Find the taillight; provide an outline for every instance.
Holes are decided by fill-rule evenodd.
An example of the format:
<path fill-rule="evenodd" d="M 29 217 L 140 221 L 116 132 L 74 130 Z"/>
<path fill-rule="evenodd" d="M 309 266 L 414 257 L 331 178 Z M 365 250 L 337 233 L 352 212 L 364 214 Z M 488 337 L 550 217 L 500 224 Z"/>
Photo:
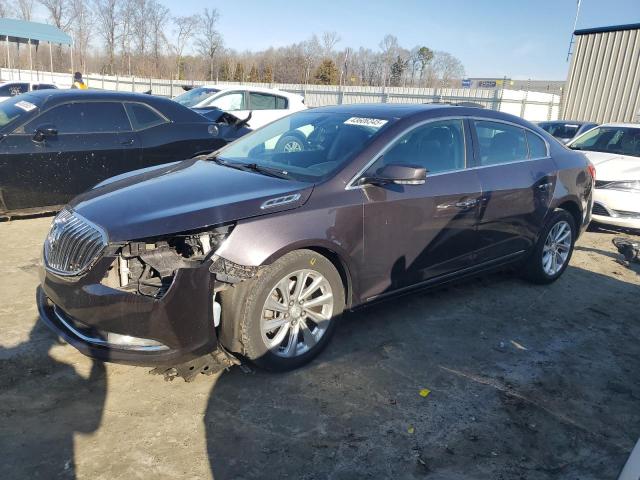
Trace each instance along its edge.
<path fill-rule="evenodd" d="M 596 171 L 595 166 L 591 163 L 589 162 L 587 167 L 589 172 L 591 176 L 594 181 L 596 180 Z"/>

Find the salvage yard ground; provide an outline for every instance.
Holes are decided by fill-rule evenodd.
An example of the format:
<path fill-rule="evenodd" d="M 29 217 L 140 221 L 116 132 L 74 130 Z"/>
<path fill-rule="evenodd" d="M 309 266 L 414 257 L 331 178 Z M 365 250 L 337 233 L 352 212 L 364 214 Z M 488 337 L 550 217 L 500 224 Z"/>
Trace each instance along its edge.
<path fill-rule="evenodd" d="M 546 287 L 532 286 L 504 272 L 473 280 L 435 292 L 414 294 L 347 315 L 325 353 L 307 367 L 288 374 L 246 373 L 239 368 L 190 383 L 165 381 L 141 368 L 95 363 L 60 342 L 38 323 L 34 300 L 41 244 L 52 218 L 0 222 L 0 479 L 195 479 L 286 478 L 297 479 L 410 478 L 451 479 L 614 479 L 640 434 L 640 270 L 619 265 L 610 232 L 588 232 L 579 241 L 568 271 L 557 283 Z"/>

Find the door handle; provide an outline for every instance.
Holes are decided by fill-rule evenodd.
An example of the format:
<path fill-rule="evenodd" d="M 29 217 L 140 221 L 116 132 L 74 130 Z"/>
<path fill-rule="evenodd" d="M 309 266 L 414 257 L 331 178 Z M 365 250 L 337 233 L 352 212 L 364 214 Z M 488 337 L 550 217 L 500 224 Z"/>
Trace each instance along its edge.
<path fill-rule="evenodd" d="M 473 207 L 478 204 L 478 199 L 469 199 L 471 200 L 467 200 L 455 203 L 455 206 L 458 208 L 465 209 Z"/>
<path fill-rule="evenodd" d="M 121 141 L 121 145 L 132 145 L 134 143 L 134 139 L 133 138 L 129 138 L 129 139 Z"/>

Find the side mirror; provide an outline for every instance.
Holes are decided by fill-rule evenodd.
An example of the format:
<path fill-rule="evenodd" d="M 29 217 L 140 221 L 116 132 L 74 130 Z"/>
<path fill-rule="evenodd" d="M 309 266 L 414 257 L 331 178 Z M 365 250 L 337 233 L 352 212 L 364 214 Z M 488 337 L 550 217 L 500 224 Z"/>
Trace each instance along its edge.
<path fill-rule="evenodd" d="M 369 184 L 378 185 L 390 184 L 407 185 L 418 185 L 425 184 L 427 173 L 426 168 L 413 165 L 395 165 L 387 165 L 377 172 L 375 176 L 360 178 L 359 185 Z"/>
<path fill-rule="evenodd" d="M 33 140 L 37 142 L 44 142 L 47 138 L 51 138 L 57 136 L 58 130 L 53 126 L 42 126 L 35 129 Z"/>

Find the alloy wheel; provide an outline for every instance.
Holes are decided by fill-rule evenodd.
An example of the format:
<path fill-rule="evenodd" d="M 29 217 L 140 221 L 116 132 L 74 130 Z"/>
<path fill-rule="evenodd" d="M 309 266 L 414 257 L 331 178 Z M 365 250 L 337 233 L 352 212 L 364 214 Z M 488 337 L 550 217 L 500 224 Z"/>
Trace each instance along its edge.
<path fill-rule="evenodd" d="M 334 299 L 331 287 L 327 279 L 317 271 L 309 269 L 302 269 L 289 274 L 276 283 L 268 295 L 261 312 L 260 327 L 262 339 L 266 347 L 273 353 L 281 357 L 293 358 L 304 354 L 317 344 L 325 333 L 332 318 L 334 307 Z"/>
<path fill-rule="evenodd" d="M 553 226 L 549 232 L 544 244 L 542 258 L 542 264 L 544 272 L 549 276 L 553 276 L 560 272 L 567 261 L 571 249 L 572 239 L 572 234 L 570 225 L 565 221 L 560 221 Z"/>

